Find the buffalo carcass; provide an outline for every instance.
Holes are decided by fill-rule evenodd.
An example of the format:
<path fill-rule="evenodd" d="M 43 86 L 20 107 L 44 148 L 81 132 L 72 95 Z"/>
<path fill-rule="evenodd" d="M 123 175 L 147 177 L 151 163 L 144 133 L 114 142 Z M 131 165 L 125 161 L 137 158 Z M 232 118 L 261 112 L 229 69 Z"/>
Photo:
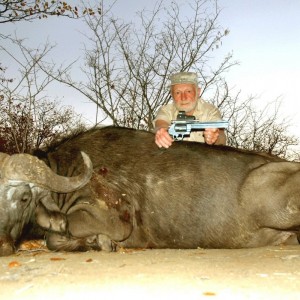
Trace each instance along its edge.
<path fill-rule="evenodd" d="M 54 172 L 62 176 L 75 176 L 81 172 L 83 166 L 79 151 L 87 152 L 93 162 L 94 172 L 88 184 L 73 192 L 68 193 L 56 191 L 42 201 L 43 205 L 34 196 L 36 191 L 28 178 L 24 180 L 35 201 L 30 202 L 32 206 L 36 205 L 37 222 L 47 229 L 47 244 L 50 249 L 71 251 L 92 249 L 113 250 L 116 245 L 125 247 L 180 248 L 232 248 L 255 247 L 291 242 L 296 243 L 300 222 L 300 195 L 298 185 L 300 164 L 283 161 L 271 156 L 242 151 L 228 147 L 210 146 L 204 144 L 187 142 L 177 142 L 168 149 L 160 149 L 155 145 L 153 134 L 131 129 L 108 127 L 99 129 L 94 129 L 66 139 L 60 143 L 51 147 L 45 152 L 39 152 L 38 156 L 46 162 Z M 52 218 L 53 212 L 46 213 L 51 205 L 59 207 L 60 218 Z M 0 223 L 0 233 L 7 227 L 7 220 Z M 19 235 L 23 226 L 18 226 Z M 1 197 L 6 194 L 2 189 Z"/>
<path fill-rule="evenodd" d="M 48 232 L 47 241 L 49 249 L 64 250 L 84 250 L 90 248 L 108 250 L 113 250 L 116 245 L 123 247 L 178 248 L 237 248 L 256 247 L 286 243 L 298 243 L 297 238 L 300 222 L 300 164 L 281 160 L 272 156 L 239 150 L 224 146 L 209 146 L 205 144 L 188 142 L 176 142 L 168 149 L 160 149 L 155 145 L 153 133 L 122 128 L 108 127 L 87 131 L 48 149 L 43 158 L 55 172 L 63 176 L 71 176 L 81 163 L 78 156 L 80 150 L 86 152 L 93 162 L 94 172 L 88 185 L 70 194 L 57 194 L 53 196 L 62 213 L 66 215 L 68 225 L 65 232 L 58 233 Z"/>
<path fill-rule="evenodd" d="M 65 215 L 61 213 L 55 202 L 51 198 L 50 191 L 64 193 L 68 193 L 80 188 L 88 182 L 91 176 L 93 169 L 92 164 L 89 158 L 86 154 L 82 153 L 84 161 L 84 170 L 80 175 L 70 178 L 59 176 L 54 172 L 40 160 L 33 156 L 26 154 L 17 154 L 10 156 L 4 153 L 0 153 L 0 256 L 9 255 L 13 253 L 15 248 L 15 244 L 20 237 L 24 227 L 34 216 L 35 211 L 37 214 L 36 222 L 45 229 L 57 231 L 66 231 L 66 220 Z"/>

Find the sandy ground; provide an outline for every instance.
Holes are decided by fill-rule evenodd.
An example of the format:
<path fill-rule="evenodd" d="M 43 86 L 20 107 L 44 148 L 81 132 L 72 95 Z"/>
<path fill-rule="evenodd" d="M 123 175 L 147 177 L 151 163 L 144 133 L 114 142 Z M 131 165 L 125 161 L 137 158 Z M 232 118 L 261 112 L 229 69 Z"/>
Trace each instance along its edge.
<path fill-rule="evenodd" d="M 150 250 L 122 249 L 115 253 L 94 252 L 78 253 L 53 253 L 44 249 L 19 252 L 12 256 L 0 258 L 0 299 L 73 299 L 132 299 L 150 300 L 159 299 L 287 299 L 300 299 L 300 246 L 284 246 L 253 249 L 229 250 L 208 250 L 204 249 L 188 250 Z"/>

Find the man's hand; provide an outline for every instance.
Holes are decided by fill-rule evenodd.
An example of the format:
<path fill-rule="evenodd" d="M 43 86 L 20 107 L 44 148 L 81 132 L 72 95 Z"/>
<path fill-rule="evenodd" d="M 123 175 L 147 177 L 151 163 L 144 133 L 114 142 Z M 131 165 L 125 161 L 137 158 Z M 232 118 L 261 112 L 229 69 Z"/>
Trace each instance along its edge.
<path fill-rule="evenodd" d="M 203 134 L 204 136 L 205 142 L 210 145 L 211 145 L 215 144 L 218 139 L 220 132 L 221 131 L 217 128 L 206 128 Z"/>
<path fill-rule="evenodd" d="M 172 144 L 174 140 L 172 138 L 169 134 L 167 128 L 160 128 L 156 131 L 155 136 L 155 142 L 159 148 L 163 147 L 165 148 L 169 148 Z"/>

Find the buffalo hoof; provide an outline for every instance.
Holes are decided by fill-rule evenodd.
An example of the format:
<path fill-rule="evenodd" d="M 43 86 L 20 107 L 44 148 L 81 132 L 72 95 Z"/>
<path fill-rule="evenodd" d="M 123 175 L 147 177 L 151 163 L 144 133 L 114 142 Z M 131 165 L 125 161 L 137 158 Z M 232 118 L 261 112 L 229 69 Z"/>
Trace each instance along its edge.
<path fill-rule="evenodd" d="M 8 256 L 14 253 L 15 251 L 14 243 L 13 242 L 10 238 L 6 237 L 0 237 L 0 256 Z"/>
<path fill-rule="evenodd" d="M 67 219 L 65 215 L 59 212 L 50 212 L 52 213 L 48 215 L 42 214 L 37 214 L 36 219 L 37 224 L 43 228 L 54 232 L 66 232 L 67 226 Z"/>
<path fill-rule="evenodd" d="M 86 245 L 92 249 L 95 250 L 99 251 L 114 252 L 116 249 L 116 247 L 113 241 L 106 235 L 102 234 L 97 234 L 99 235 L 94 235 L 86 238 Z"/>
<path fill-rule="evenodd" d="M 52 213 L 52 218 L 50 218 L 49 223 L 49 230 L 56 232 L 66 232 L 67 226 L 67 219 L 65 215 L 60 213 Z"/>
<path fill-rule="evenodd" d="M 117 251 L 116 250 L 116 244 L 107 236 L 103 234 L 99 234 L 98 236 L 97 234 L 97 243 L 102 251 L 111 252 Z"/>

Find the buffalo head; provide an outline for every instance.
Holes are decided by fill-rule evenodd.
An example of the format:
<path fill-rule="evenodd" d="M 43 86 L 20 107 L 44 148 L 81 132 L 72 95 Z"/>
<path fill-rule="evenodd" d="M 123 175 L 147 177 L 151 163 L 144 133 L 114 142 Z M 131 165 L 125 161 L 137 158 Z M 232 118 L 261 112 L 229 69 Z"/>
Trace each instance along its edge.
<path fill-rule="evenodd" d="M 11 255 L 14 251 L 15 243 L 20 236 L 24 227 L 30 220 L 34 214 L 36 206 L 41 199 L 45 198 L 51 201 L 51 192 L 68 193 L 77 190 L 87 184 L 91 176 L 93 168 L 91 161 L 87 155 L 82 152 L 82 156 L 85 164 L 85 171 L 78 176 L 70 177 L 59 176 L 54 172 L 43 162 L 35 157 L 28 154 L 17 154 L 10 156 L 0 152 L 0 256 Z"/>

